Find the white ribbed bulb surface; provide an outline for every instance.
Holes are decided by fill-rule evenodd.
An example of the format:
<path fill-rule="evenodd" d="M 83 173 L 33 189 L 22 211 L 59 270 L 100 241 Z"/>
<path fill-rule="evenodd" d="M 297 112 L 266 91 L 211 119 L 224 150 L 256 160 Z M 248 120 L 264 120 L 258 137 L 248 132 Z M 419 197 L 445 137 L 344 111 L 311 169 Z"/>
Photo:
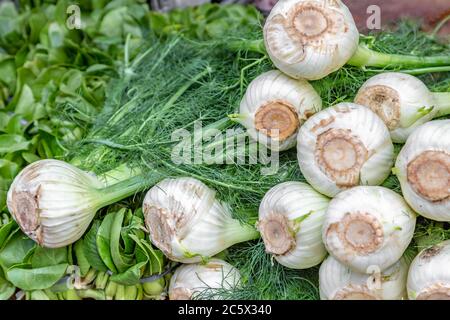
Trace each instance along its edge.
<path fill-rule="evenodd" d="M 99 196 L 96 190 L 104 186 L 95 176 L 87 173 L 65 162 L 57 160 L 40 160 L 25 167 L 15 178 L 8 192 L 7 199 L 8 209 L 25 234 L 42 246 L 52 248 L 63 247 L 76 241 L 83 235 L 95 215 L 96 210 L 100 208 L 96 202 Z"/>
<path fill-rule="evenodd" d="M 434 108 L 436 102 L 433 96 L 423 82 L 414 76 L 402 73 L 397 73 L 389 72 L 377 75 L 371 78 L 364 83 L 360 89 L 355 99 L 355 102 L 368 107 L 379 115 L 387 125 L 391 134 L 392 140 L 397 143 L 404 143 L 413 130 L 422 124 L 430 120 L 438 114 L 438 108 Z"/>
<path fill-rule="evenodd" d="M 383 121 L 373 112 L 367 108 L 353 103 L 342 103 L 325 109 L 309 118 L 300 129 L 297 138 L 297 156 L 301 171 L 309 184 L 321 193 L 331 197 L 336 195 L 341 191 L 357 185 L 379 185 L 389 176 L 394 159 L 394 148 L 387 128 Z"/>
<path fill-rule="evenodd" d="M 394 170 L 400 182 L 404 198 L 414 210 L 425 217 L 433 220 L 442 221 L 450 221 L 450 120 L 434 120 L 419 127 L 411 134 L 406 143 L 402 148 L 397 158 Z"/>
<path fill-rule="evenodd" d="M 331 256 L 329 256 L 322 264 L 319 271 L 319 287 L 321 300 L 400 300 L 406 298 L 406 284 L 409 264 L 404 257 L 383 272 L 374 271 L 371 275 L 355 272 Z"/>
<path fill-rule="evenodd" d="M 295 146 L 298 129 L 308 117 L 321 110 L 322 104 L 321 98 L 314 89 L 307 81 L 300 79 L 296 80 L 289 77 L 277 70 L 273 70 L 261 74 L 250 83 L 240 104 L 240 113 L 239 122 L 246 127 L 249 134 L 253 139 L 258 141 L 273 150 L 282 151 Z M 279 131 L 271 133 L 270 129 Z"/>
<path fill-rule="evenodd" d="M 272 9 L 266 21 L 264 28 L 264 36 L 265 46 L 269 56 L 276 67 L 283 72 L 294 78 L 302 78 L 310 80 L 320 79 L 337 70 L 347 63 L 356 51 L 359 43 L 359 34 L 352 16 L 347 7 L 339 0 L 280 0 Z"/>
<path fill-rule="evenodd" d="M 204 264 L 185 264 L 178 267 L 171 278 L 169 288 L 169 296 L 170 300 L 189 300 L 196 297 L 196 295 L 204 293 L 215 296 L 213 298 L 220 298 L 220 290 L 232 290 L 240 285 L 241 277 L 239 271 L 234 267 L 228 263 L 222 260 L 213 258 Z"/>
<path fill-rule="evenodd" d="M 250 240 L 257 236 L 257 231 L 251 227 L 242 225 L 236 220 L 232 219 L 232 214 L 229 206 L 217 200 L 215 191 L 197 179 L 181 177 L 173 179 L 167 178 L 157 184 L 148 191 L 143 202 L 143 209 L 146 225 L 149 230 L 152 243 L 162 250 L 166 256 L 172 260 L 187 263 L 198 262 L 205 258 L 210 257 L 238 242 Z"/>
<path fill-rule="evenodd" d="M 409 299 L 413 300 L 417 299 L 432 300 L 450 300 L 450 239 L 441 243 L 421 251 L 411 264 L 409 271 L 407 286 Z"/>
<path fill-rule="evenodd" d="M 386 269 L 399 260 L 412 240 L 416 222 L 416 215 L 409 207 L 401 196 L 387 188 L 375 186 L 358 186 L 340 193 L 330 201 L 322 231 L 323 241 L 329 253 L 335 258 L 355 271 L 361 273 L 370 273 L 371 268 L 375 267 L 382 271 Z"/>
<path fill-rule="evenodd" d="M 321 238 L 321 231 L 326 209 L 330 200 L 316 191 L 306 184 L 299 182 L 285 182 L 275 186 L 266 193 L 259 207 L 259 229 L 266 245 L 266 249 L 269 253 L 273 254 L 275 259 L 281 264 L 287 267 L 297 269 L 304 269 L 317 265 L 323 260 L 326 255 L 326 251 Z"/>

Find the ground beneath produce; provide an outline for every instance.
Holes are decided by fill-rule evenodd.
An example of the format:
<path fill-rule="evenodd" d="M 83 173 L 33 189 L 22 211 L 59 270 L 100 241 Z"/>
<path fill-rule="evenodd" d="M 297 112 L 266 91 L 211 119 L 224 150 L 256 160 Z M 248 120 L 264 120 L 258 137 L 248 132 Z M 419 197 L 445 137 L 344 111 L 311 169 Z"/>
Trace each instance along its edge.
<path fill-rule="evenodd" d="M 381 9 L 381 14 L 382 26 L 396 21 L 401 17 L 405 16 L 419 18 L 423 19 L 425 30 L 431 30 L 441 19 L 450 14 L 450 0 L 404 0 L 400 1 L 388 0 L 342 0 L 350 9 L 360 30 L 366 30 L 366 20 L 368 16 L 366 12 L 369 5 L 378 5 Z M 450 21 L 441 29 L 441 34 L 450 34 Z"/>

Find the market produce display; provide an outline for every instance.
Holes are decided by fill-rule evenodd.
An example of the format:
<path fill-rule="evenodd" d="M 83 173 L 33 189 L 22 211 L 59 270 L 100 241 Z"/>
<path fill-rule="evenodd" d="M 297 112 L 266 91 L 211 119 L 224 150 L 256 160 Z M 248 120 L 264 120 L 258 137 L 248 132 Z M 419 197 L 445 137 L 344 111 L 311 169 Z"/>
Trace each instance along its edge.
<path fill-rule="evenodd" d="M 359 35 L 349 9 L 340 1 L 279 0 L 266 20 L 253 6 L 207 4 L 163 13 L 152 11 L 144 0 L 80 1 L 81 27 L 73 28 L 69 25 L 68 1 L 19 1 L 17 5 L 5 0 L 0 7 L 0 299 L 62 300 L 225 299 L 450 299 L 448 244 L 450 237 L 450 138 L 448 114 L 450 103 L 450 49 L 447 40 L 421 32 L 416 22 L 404 21 L 391 29 L 365 36 Z"/>

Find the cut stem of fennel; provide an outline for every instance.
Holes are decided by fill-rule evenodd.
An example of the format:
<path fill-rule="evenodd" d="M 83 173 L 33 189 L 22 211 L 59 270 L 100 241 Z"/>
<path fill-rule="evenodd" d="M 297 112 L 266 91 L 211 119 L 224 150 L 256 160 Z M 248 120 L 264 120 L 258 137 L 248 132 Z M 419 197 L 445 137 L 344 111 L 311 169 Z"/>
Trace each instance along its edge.
<path fill-rule="evenodd" d="M 252 240 L 260 238 L 260 234 L 253 226 L 246 224 L 242 224 L 238 220 L 232 219 L 232 222 L 226 225 L 225 232 L 224 230 L 225 239 L 227 239 L 230 245 L 230 246 L 235 244 Z"/>
<path fill-rule="evenodd" d="M 382 53 L 374 51 L 360 44 L 357 50 L 351 59 L 346 63 L 353 66 L 362 67 L 370 66 L 375 67 L 388 67 L 392 66 L 413 67 L 422 67 L 443 66 L 450 65 L 450 56 L 444 55 L 440 56 L 422 57 L 411 55 L 389 54 Z"/>
<path fill-rule="evenodd" d="M 97 190 L 99 194 L 99 197 L 97 201 L 97 207 L 101 208 L 114 203 L 145 189 L 159 182 L 164 176 L 156 171 L 152 171 L 149 173 L 136 175 L 120 182 L 113 184 Z"/>
<path fill-rule="evenodd" d="M 436 102 L 436 106 L 435 106 L 438 110 L 437 117 L 441 117 L 450 114 L 450 92 L 435 92 L 437 93 L 432 93 Z"/>
<path fill-rule="evenodd" d="M 450 56 L 444 55 L 425 57 L 411 55 L 391 54 L 382 53 L 372 50 L 360 43 L 357 50 L 347 63 L 349 65 L 359 67 L 377 67 L 381 68 L 388 67 L 412 67 L 417 69 L 412 70 L 415 74 L 428 73 L 427 67 L 450 66 Z M 228 47 L 232 50 L 241 50 L 260 53 L 267 55 L 267 52 L 264 45 L 264 41 L 261 39 L 259 40 L 237 40 L 231 43 Z M 442 70 L 438 69 L 434 69 L 435 72 L 448 71 L 447 69 Z"/>

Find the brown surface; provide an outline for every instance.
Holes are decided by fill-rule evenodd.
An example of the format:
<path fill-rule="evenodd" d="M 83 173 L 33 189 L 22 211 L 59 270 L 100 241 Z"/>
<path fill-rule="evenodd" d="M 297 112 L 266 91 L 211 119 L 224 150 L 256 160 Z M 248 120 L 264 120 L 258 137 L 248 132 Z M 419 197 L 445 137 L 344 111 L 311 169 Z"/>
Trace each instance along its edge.
<path fill-rule="evenodd" d="M 353 15 L 358 28 L 362 31 L 367 30 L 366 25 L 366 20 L 369 15 L 366 12 L 368 6 L 373 5 L 378 5 L 381 9 L 381 16 L 382 26 L 396 21 L 402 17 L 410 17 L 421 18 L 424 23 L 424 30 L 432 30 L 434 27 L 441 19 L 450 14 L 450 0 L 342 0 L 349 8 Z M 450 34 L 450 21 L 441 29 L 441 34 Z"/>

